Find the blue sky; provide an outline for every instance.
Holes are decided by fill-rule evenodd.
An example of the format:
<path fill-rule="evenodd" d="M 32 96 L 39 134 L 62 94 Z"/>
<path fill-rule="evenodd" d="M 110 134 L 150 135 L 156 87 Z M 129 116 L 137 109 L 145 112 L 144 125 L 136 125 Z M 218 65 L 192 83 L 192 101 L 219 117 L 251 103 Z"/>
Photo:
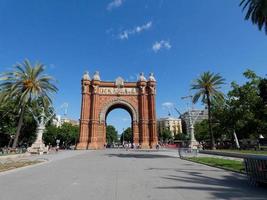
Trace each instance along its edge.
<path fill-rule="evenodd" d="M 191 0 L 101 0 L 23 0 L 0 0 L 0 70 L 5 71 L 16 63 L 28 58 L 32 61 L 40 61 L 46 65 L 47 72 L 57 78 L 59 91 L 54 97 L 55 106 L 62 115 L 63 111 L 60 107 L 65 101 L 69 104 L 68 116 L 75 119 L 79 119 L 81 98 L 80 91 L 80 80 L 84 70 L 89 70 L 91 75 L 98 69 L 102 80 L 115 80 L 116 77 L 121 76 L 128 81 L 135 81 L 137 73 L 144 72 L 147 76 L 149 72 L 154 72 L 158 83 L 157 90 L 157 117 L 165 116 L 168 110 L 161 105 L 167 102 L 173 103 L 180 110 L 186 110 L 186 103 L 180 97 L 190 94 L 190 83 L 203 72 L 209 70 L 220 74 L 227 80 L 227 84 L 223 87 L 223 91 L 227 91 L 231 81 L 244 82 L 242 72 L 249 68 L 262 76 L 266 74 L 267 64 L 267 37 L 248 21 L 244 21 L 244 15 L 238 5 L 240 0 Z M 108 117 L 108 121 L 116 125 L 119 130 L 129 125 L 129 114 L 115 109 Z M 172 115 L 176 114 L 172 109 Z"/>

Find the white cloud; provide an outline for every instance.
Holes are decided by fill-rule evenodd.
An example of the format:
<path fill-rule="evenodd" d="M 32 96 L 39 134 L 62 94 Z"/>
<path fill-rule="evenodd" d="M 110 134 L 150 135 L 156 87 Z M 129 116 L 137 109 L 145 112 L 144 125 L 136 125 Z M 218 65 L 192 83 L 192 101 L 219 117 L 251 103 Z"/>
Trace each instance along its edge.
<path fill-rule="evenodd" d="M 140 33 L 151 28 L 152 26 L 152 21 L 147 22 L 146 24 L 139 26 L 137 26 L 132 29 L 122 31 L 119 35 L 119 39 L 124 40 L 124 39 L 128 39 L 129 37 L 129 35 L 133 35 L 139 33 Z"/>
<path fill-rule="evenodd" d="M 152 49 L 155 53 L 156 53 L 163 48 L 168 50 L 172 47 L 169 41 L 161 40 L 162 41 L 157 41 L 153 44 Z"/>
<path fill-rule="evenodd" d="M 174 103 L 170 102 L 164 102 L 163 104 L 162 102 L 162 107 L 165 108 L 169 109 L 174 107 Z"/>
<path fill-rule="evenodd" d="M 114 0 L 107 5 L 107 10 L 111 11 L 112 10 L 115 8 L 117 8 L 121 6 L 124 1 L 125 0 Z"/>

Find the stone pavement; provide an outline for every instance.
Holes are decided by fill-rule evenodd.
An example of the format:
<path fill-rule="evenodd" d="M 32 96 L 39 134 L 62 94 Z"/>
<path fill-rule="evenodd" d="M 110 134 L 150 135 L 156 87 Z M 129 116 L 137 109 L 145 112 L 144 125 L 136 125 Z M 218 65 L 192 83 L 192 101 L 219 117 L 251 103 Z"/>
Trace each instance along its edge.
<path fill-rule="evenodd" d="M 177 158 L 175 153 L 166 151 L 157 152 L 114 150 L 105 150 L 101 151 L 71 151 L 61 152 L 57 154 L 44 156 L 48 161 L 43 164 L 15 170 L 5 173 L 0 173 L 0 200 L 60 200 L 79 199 L 102 200 L 141 200 L 145 199 L 158 200 L 191 200 L 195 199 L 200 200 L 218 199 L 245 200 L 263 200 L 267 199 L 267 189 L 249 186 L 245 176 L 239 174 L 194 163 Z"/>

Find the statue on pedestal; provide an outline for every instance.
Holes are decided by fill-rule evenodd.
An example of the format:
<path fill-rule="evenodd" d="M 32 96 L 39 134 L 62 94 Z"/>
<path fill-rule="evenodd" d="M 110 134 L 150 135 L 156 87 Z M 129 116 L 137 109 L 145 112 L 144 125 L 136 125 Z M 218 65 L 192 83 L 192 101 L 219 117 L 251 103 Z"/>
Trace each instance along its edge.
<path fill-rule="evenodd" d="M 42 140 L 44 129 L 45 131 L 45 126 L 50 119 L 54 116 L 54 112 L 50 112 L 48 116 L 47 117 L 44 111 L 44 109 L 42 106 L 42 111 L 40 115 L 38 116 L 35 115 L 31 109 L 30 110 L 37 124 L 37 128 L 36 131 L 37 137 L 35 141 L 27 150 L 28 152 L 38 154 L 48 153 L 48 146 L 44 146 L 46 145 L 43 142 L 43 138 Z"/>

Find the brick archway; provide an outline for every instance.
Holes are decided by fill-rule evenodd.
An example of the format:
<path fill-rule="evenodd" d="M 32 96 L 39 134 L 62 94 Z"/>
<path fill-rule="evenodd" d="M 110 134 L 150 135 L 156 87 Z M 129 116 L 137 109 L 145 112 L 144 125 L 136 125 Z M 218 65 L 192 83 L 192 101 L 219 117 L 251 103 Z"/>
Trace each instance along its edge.
<path fill-rule="evenodd" d="M 139 139 L 141 136 L 139 135 L 138 122 L 138 113 L 134 107 L 131 104 L 124 100 L 119 98 L 120 99 L 113 100 L 108 103 L 107 104 L 102 110 L 101 110 L 99 118 L 102 125 L 103 124 L 105 132 L 104 130 L 103 134 L 104 132 L 103 140 L 104 138 L 104 143 L 106 143 L 106 121 L 107 117 L 111 111 L 116 110 L 114 109 L 120 108 L 126 111 L 127 111 L 131 118 L 131 124 L 133 140 L 133 143 L 137 144 L 139 143 Z"/>
<path fill-rule="evenodd" d="M 104 105 L 102 110 L 100 111 L 99 116 L 99 120 L 100 122 L 104 122 L 106 121 L 106 117 L 111 110 L 118 108 L 122 108 L 128 111 L 132 118 L 133 123 L 138 121 L 138 113 L 134 106 L 132 104 L 121 98 L 117 98 L 108 102 Z"/>
<path fill-rule="evenodd" d="M 115 80 L 115 82 L 111 82 L 101 81 L 98 71 L 96 72 L 91 80 L 88 73 L 85 73 L 82 80 L 82 98 L 79 141 L 77 145 L 77 149 L 103 149 L 106 141 L 106 117 L 110 111 L 116 108 L 122 108 L 128 111 L 131 116 L 133 133 L 133 143 L 141 145 L 141 148 L 154 148 L 157 143 L 156 123 L 155 102 L 155 96 L 156 82 L 153 74 L 150 74 L 148 82 L 142 73 L 140 74 L 139 81 L 135 82 L 126 82 L 120 77 Z"/>

